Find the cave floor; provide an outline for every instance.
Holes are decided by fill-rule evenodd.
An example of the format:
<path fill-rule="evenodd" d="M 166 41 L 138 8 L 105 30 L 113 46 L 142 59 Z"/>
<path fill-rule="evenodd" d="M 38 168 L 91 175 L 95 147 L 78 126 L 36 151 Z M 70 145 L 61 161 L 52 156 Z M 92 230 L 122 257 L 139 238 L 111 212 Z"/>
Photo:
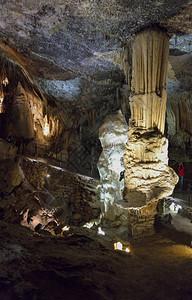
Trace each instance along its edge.
<path fill-rule="evenodd" d="M 0 220 L 0 299 L 4 300 L 31 299 L 35 300 L 62 299 L 72 300 L 89 299 L 112 299 L 116 300 L 131 299 L 168 299 L 189 300 L 192 296 L 192 249 L 190 243 L 192 236 L 175 230 L 171 225 L 159 228 L 155 235 L 129 241 L 131 245 L 131 254 L 113 250 L 113 241 L 105 236 L 101 236 L 83 229 L 72 233 L 63 238 L 35 233 L 29 229 L 16 224 L 7 224 Z"/>

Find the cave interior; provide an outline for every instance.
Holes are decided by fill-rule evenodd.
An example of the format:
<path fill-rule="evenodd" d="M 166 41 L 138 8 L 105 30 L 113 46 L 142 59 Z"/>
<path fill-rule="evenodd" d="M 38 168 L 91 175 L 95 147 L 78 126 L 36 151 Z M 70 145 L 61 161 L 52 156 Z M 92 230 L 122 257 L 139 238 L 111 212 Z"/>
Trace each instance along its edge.
<path fill-rule="evenodd" d="M 0 223 L 0 299 L 4 300 L 101 299 L 122 300 L 126 299 L 191 300 L 192 291 L 192 181 L 192 3 L 188 0 L 125 0 L 109 0 L 23 1 L 8 0 L 1 1 L 0 28 Z M 178 176 L 178 165 L 184 163 L 185 174 Z"/>

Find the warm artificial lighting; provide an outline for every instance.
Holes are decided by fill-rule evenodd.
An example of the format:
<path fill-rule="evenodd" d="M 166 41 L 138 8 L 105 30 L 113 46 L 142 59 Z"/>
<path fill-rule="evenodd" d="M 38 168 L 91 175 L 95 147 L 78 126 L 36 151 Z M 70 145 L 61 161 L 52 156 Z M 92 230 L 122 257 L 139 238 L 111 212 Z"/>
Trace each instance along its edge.
<path fill-rule="evenodd" d="M 70 227 L 68 226 L 64 226 L 59 234 L 56 235 L 59 237 L 63 237 L 61 238 L 68 237 L 69 237 L 73 235 L 74 233 L 69 234 L 71 233 L 65 233 L 70 230 Z"/>
<path fill-rule="evenodd" d="M 3 85 L 6 85 L 4 86 L 8 85 L 9 82 L 7 77 L 2 81 Z"/>
<path fill-rule="evenodd" d="M 47 116 L 46 114 L 44 120 L 43 118 L 44 122 L 44 128 L 43 132 L 45 136 L 48 136 L 50 132 L 49 131 L 49 125 Z"/>
<path fill-rule="evenodd" d="M 132 252 L 131 251 L 129 247 L 124 248 L 126 247 L 120 242 L 116 242 L 115 244 L 114 242 L 114 250 L 120 250 L 128 253 Z"/>
<path fill-rule="evenodd" d="M 47 178 L 51 177 L 51 175 L 49 174 L 47 174 Z"/>
<path fill-rule="evenodd" d="M 0 113 L 3 113 L 3 101 L 4 99 L 3 94 L 0 98 Z"/>
<path fill-rule="evenodd" d="M 89 228 L 88 229 L 92 228 L 95 223 L 96 222 L 90 221 L 92 222 L 89 222 L 82 226 L 85 228 Z"/>
<path fill-rule="evenodd" d="M 105 233 L 101 228 L 100 226 L 98 229 L 98 234 L 105 235 Z"/>
<path fill-rule="evenodd" d="M 68 226 L 64 226 L 62 229 L 62 231 L 69 231 L 70 227 Z"/>
<path fill-rule="evenodd" d="M 123 248 L 123 246 L 121 242 L 116 242 L 118 243 L 114 243 L 114 250 L 122 250 Z"/>
<path fill-rule="evenodd" d="M 44 126 L 44 135 L 46 135 L 46 137 L 49 133 L 49 124 L 46 122 Z"/>

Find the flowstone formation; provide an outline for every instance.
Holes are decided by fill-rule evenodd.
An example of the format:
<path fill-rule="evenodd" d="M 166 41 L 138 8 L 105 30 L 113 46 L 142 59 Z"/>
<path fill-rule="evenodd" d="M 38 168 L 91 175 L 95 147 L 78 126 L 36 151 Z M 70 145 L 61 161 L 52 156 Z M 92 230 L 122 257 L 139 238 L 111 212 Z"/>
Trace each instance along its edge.
<path fill-rule="evenodd" d="M 168 166 L 168 159 L 167 155 L 168 141 L 164 136 L 165 115 L 166 107 L 166 77 L 169 47 L 169 39 L 165 32 L 155 29 L 150 29 L 138 33 L 133 44 L 132 86 L 131 87 L 132 92 L 130 98 L 131 117 L 128 135 L 128 142 L 124 153 L 125 175 L 125 183 L 124 198 L 125 202 L 122 206 L 133 208 L 128 212 L 134 215 L 130 222 L 130 231 L 132 235 L 139 234 L 145 230 L 143 222 L 147 224 L 150 219 L 150 226 L 146 227 L 152 227 L 154 222 L 154 217 L 157 212 L 156 208 L 158 200 L 171 194 L 177 182 L 177 176 L 173 170 Z"/>
<path fill-rule="evenodd" d="M 149 202 L 153 200 L 158 200 L 171 194 L 172 194 L 174 187 L 177 182 L 177 176 L 173 170 L 168 165 L 167 148 L 168 150 L 168 140 L 157 131 L 152 129 L 151 130 L 147 130 L 139 128 L 131 128 L 129 131 L 129 141 L 126 146 L 124 157 L 125 167 L 126 165 L 125 178 L 125 186 L 124 197 L 127 202 L 129 207 L 141 207 Z"/>
<path fill-rule="evenodd" d="M 127 139 L 127 124 L 120 110 L 115 115 L 111 115 L 106 118 L 104 122 L 100 128 L 99 135 L 103 150 L 101 154 L 99 159 L 98 166 L 101 181 L 100 194 L 100 199 L 102 204 L 102 209 L 101 214 L 106 220 L 115 221 L 117 216 L 121 214 L 118 208 L 115 204 L 116 200 L 120 200 L 123 198 L 124 180 L 120 180 L 120 173 L 124 171 L 123 157 L 123 153 Z"/>

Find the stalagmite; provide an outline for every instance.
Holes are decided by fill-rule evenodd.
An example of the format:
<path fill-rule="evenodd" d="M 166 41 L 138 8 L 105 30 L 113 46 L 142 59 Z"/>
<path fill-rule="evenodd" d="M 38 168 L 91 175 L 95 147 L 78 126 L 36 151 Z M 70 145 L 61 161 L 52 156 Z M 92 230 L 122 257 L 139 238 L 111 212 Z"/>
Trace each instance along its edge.
<path fill-rule="evenodd" d="M 102 215 L 108 220 L 113 221 L 116 219 L 118 212 L 117 213 L 118 208 L 114 204 L 116 200 L 122 199 L 122 193 L 124 185 L 124 180 L 120 181 L 120 172 L 124 171 L 123 159 L 123 151 L 127 138 L 127 124 L 120 110 L 118 113 L 108 116 L 100 128 L 99 132 L 99 136 L 103 149 L 98 162 L 98 168 L 100 175 L 101 180 L 100 195 L 100 199 L 102 203 Z"/>
<path fill-rule="evenodd" d="M 166 107 L 166 76 L 168 60 L 169 43 L 169 39 L 165 32 L 158 29 L 149 29 L 138 33 L 133 44 L 132 75 L 131 95 L 130 98 L 131 118 L 128 134 L 129 137 L 124 154 L 125 174 L 125 184 L 124 197 L 127 207 L 142 207 L 151 201 L 156 201 L 171 194 L 177 181 L 177 176 L 174 172 L 168 165 L 168 159 L 167 155 L 168 141 L 164 136 L 165 115 Z"/>

